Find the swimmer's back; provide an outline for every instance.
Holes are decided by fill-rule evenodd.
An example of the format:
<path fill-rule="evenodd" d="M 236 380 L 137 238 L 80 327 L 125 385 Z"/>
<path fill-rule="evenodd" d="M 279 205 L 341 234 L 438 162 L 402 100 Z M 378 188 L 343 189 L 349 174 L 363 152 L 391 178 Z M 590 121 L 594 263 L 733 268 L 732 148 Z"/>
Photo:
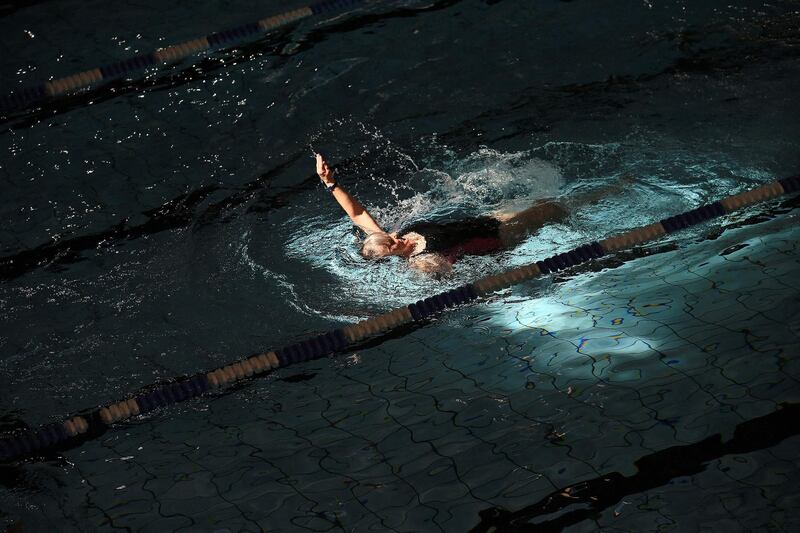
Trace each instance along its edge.
<path fill-rule="evenodd" d="M 485 216 L 470 219 L 442 222 L 420 222 L 412 224 L 399 232 L 400 236 L 410 233 L 417 233 L 425 238 L 424 253 L 440 253 L 452 263 L 458 258 L 464 255 L 479 255 L 488 254 L 504 248 L 499 234 L 500 222 L 494 218 Z"/>

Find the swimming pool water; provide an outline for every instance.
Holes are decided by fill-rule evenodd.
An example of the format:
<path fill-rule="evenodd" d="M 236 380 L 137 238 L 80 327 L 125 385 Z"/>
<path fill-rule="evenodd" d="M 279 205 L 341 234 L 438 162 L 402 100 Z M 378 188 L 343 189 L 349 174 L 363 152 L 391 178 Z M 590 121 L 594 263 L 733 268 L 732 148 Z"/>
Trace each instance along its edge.
<path fill-rule="evenodd" d="M 462 0 L 370 2 L 341 14 L 310 18 L 276 33 L 54 100 L 0 118 L 0 217 L 0 431 L 53 422 L 178 375 L 194 373 L 372 315 L 458 285 L 798 172 L 800 6 L 795 2 L 542 2 Z M 797 199 L 788 196 L 581 267 L 519 286 L 329 359 L 306 363 L 121 424 L 76 447 L 0 467 L 0 525 L 27 531 L 140 530 L 148 531 L 369 530 L 426 531 L 499 530 L 795 530 L 797 505 L 800 302 Z M 0 78 L 5 92 L 298 7 L 305 2 L 123 3 L 110 10 L 98 3 L 51 0 L 2 11 Z M 577 207 L 567 221 L 546 228 L 511 252 L 458 262 L 451 280 L 420 279 L 393 262 L 368 265 L 358 257 L 354 234 L 315 177 L 311 149 L 324 151 L 339 168 L 339 179 L 393 229 L 419 217 L 487 213 L 555 195 L 564 199 L 614 184 L 621 190 L 592 206 Z"/>

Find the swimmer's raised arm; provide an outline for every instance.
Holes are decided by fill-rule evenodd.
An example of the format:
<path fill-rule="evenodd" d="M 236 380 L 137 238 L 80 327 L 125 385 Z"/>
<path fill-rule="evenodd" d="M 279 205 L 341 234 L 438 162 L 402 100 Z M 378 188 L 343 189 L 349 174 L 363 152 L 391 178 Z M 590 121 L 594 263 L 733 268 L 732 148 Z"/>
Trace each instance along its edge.
<path fill-rule="evenodd" d="M 352 221 L 356 225 L 362 229 L 368 234 L 383 231 L 373 218 L 358 200 L 353 197 L 339 185 L 336 182 L 333 177 L 333 172 L 321 154 L 316 154 L 316 166 L 317 174 Z"/>

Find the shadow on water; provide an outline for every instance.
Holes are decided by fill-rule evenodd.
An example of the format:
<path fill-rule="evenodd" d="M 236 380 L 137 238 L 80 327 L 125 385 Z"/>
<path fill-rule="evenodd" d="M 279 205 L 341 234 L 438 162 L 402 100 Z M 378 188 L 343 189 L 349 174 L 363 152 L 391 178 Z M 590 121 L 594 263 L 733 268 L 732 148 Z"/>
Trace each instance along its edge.
<path fill-rule="evenodd" d="M 0 18 L 8 16 L 37 4 L 46 3 L 51 0 L 3 0 L 0 4 Z"/>
<path fill-rule="evenodd" d="M 0 258 L 0 280 L 11 280 L 44 266 L 53 268 L 82 260 L 80 253 L 90 250 L 113 246 L 125 241 L 170 230 L 184 228 L 194 224 L 199 226 L 217 219 L 230 210 L 259 196 L 261 211 L 267 210 L 287 205 L 293 195 L 316 184 L 316 177 L 296 186 L 286 187 L 270 194 L 265 191 L 273 179 L 297 161 L 303 154 L 298 153 L 246 185 L 236 193 L 204 207 L 204 201 L 222 188 L 216 186 L 206 186 L 169 200 L 157 208 L 144 212 L 148 220 L 141 224 L 129 225 L 126 218 L 116 225 L 96 233 L 52 241 L 39 246 Z"/>
<path fill-rule="evenodd" d="M 510 511 L 499 508 L 491 508 L 480 512 L 480 523 L 470 530 L 475 533 L 492 531 L 505 532 L 535 531 L 540 532 L 558 531 L 596 516 L 603 511 L 612 507 L 626 496 L 644 492 L 667 484 L 675 478 L 702 473 L 711 461 L 733 454 L 744 454 L 772 447 L 790 437 L 800 434 L 800 403 L 782 403 L 777 411 L 765 416 L 752 419 L 737 425 L 731 440 L 724 443 L 721 434 L 714 434 L 699 442 L 683 446 L 673 446 L 639 458 L 634 464 L 638 470 L 634 475 L 626 476 L 618 472 L 612 472 L 556 490 L 537 502 L 516 511 Z M 561 512 L 551 519 L 547 517 Z"/>

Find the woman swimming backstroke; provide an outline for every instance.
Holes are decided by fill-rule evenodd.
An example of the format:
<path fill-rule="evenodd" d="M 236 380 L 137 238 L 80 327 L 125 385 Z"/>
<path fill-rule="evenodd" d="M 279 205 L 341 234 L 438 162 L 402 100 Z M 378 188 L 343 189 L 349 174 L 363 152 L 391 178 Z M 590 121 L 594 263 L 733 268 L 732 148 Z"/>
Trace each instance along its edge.
<path fill-rule="evenodd" d="M 362 244 L 360 252 L 363 257 L 373 259 L 394 256 L 407 258 L 409 266 L 418 271 L 434 275 L 442 275 L 450 273 L 455 262 L 464 255 L 484 255 L 512 248 L 546 224 L 563 220 L 568 216 L 569 210 L 563 203 L 553 199 L 541 200 L 523 211 L 470 218 L 452 222 L 421 222 L 412 224 L 399 232 L 391 233 L 384 231 L 361 203 L 334 180 L 333 172 L 321 154 L 316 154 L 316 172 L 326 187 L 355 225 L 362 229 L 367 235 Z M 580 203 L 592 202 L 605 195 L 607 190 L 581 197 Z"/>

